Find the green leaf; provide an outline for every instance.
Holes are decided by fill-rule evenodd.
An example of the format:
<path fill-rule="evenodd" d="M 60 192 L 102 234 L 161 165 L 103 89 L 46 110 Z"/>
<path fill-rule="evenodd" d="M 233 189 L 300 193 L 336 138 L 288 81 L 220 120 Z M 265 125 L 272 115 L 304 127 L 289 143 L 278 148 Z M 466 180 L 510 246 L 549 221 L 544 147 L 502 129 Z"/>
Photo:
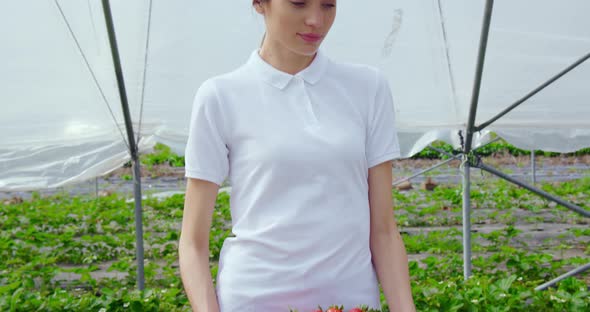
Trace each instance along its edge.
<path fill-rule="evenodd" d="M 130 310 L 136 312 L 142 312 L 143 310 L 143 306 L 141 302 L 142 301 L 135 300 L 131 302 L 130 306 Z"/>
<path fill-rule="evenodd" d="M 513 282 L 516 280 L 517 276 L 513 275 L 512 275 L 507 278 L 500 280 L 497 283 L 498 287 L 504 291 L 504 292 L 508 292 Z"/>
<path fill-rule="evenodd" d="M 20 281 L 17 281 L 10 284 L 0 286 L 0 295 L 12 292 L 12 291 L 18 287 L 21 283 Z"/>
<path fill-rule="evenodd" d="M 17 311 L 18 303 L 19 303 L 21 294 L 26 290 L 22 287 L 20 287 L 12 294 L 11 298 L 10 307 L 10 311 L 12 312 Z"/>

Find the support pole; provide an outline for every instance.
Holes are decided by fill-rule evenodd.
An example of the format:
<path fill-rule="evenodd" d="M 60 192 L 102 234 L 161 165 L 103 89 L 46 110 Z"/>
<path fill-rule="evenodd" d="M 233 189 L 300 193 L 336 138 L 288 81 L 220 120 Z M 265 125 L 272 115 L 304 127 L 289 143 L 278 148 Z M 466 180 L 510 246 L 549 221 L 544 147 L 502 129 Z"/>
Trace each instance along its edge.
<path fill-rule="evenodd" d="M 467 134 L 465 142 L 464 153 L 468 155 L 471 151 L 473 135 L 475 128 L 475 121 L 479 99 L 484 64 L 488 38 L 494 1 L 492 0 L 486 0 L 486 3 L 482 28 L 480 36 L 480 41 L 478 50 L 478 54 L 475 78 L 475 82 L 473 87 L 469 114 L 467 128 L 466 130 Z"/>
<path fill-rule="evenodd" d="M 459 154 L 448 159 L 433 166 L 423 170 L 409 177 L 398 180 L 393 183 L 392 186 L 395 186 L 402 183 L 402 182 L 407 181 L 411 179 L 433 170 L 450 162 L 458 158 L 459 158 Z"/>
<path fill-rule="evenodd" d="M 137 280 L 139 291 L 144 291 L 144 257 L 143 240 L 142 217 L 142 207 L 141 184 L 140 166 L 138 154 L 138 149 L 135 140 L 126 92 L 119 54 L 112 17 L 109 0 L 102 0 L 103 7 L 108 34 L 118 87 L 126 128 L 129 144 L 130 152 L 133 164 L 135 211 L 136 239 L 137 275 Z"/>
<path fill-rule="evenodd" d="M 554 279 L 535 288 L 536 291 L 543 290 L 547 289 L 547 288 L 556 284 L 560 281 L 564 279 L 584 272 L 590 270 L 590 263 L 588 263 L 588 264 L 570 271 Z"/>
<path fill-rule="evenodd" d="M 468 279 L 472 275 L 471 256 L 472 252 L 471 245 L 471 227 L 470 216 L 471 212 L 470 197 L 470 165 L 466 155 L 463 155 L 463 170 L 462 174 L 463 196 L 462 201 L 463 199 L 462 219 L 463 217 L 463 247 L 464 251 L 463 255 L 464 265 L 464 280 Z"/>
<path fill-rule="evenodd" d="M 536 183 L 536 171 L 535 154 L 535 149 L 531 150 L 531 169 L 532 181 L 531 181 L 534 186 Z"/>
<path fill-rule="evenodd" d="M 568 202 L 550 194 L 536 187 L 528 185 L 525 183 L 511 177 L 496 169 L 485 164 L 478 160 L 474 165 L 474 166 L 497 176 L 503 179 L 526 189 L 542 197 L 557 203 L 586 217 L 590 217 L 590 212 L 581 207 Z M 556 284 L 560 281 L 568 277 L 576 275 L 586 271 L 590 270 L 590 262 L 588 264 L 570 271 L 554 279 L 535 288 L 537 291 L 545 289 Z"/>
<path fill-rule="evenodd" d="M 501 178 L 507 181 L 517 185 L 526 189 L 542 197 L 552 201 L 567 208 L 580 214 L 586 217 L 590 217 L 590 212 L 579 206 L 573 204 L 553 195 L 533 186 L 531 186 L 508 175 L 498 170 L 479 161 L 474 166 L 488 172 Z"/>
<path fill-rule="evenodd" d="M 480 37 L 474 85 L 473 88 L 466 132 L 466 137 L 463 148 L 463 164 L 464 168 L 463 177 L 463 220 L 464 276 L 465 280 L 471 276 L 471 224 L 470 215 L 471 211 L 470 200 L 470 168 L 469 157 L 471 150 L 473 138 L 473 134 L 475 130 L 475 121 L 479 99 L 485 57 L 493 7 L 494 0 L 486 0 L 484 16 Z"/>
<path fill-rule="evenodd" d="M 554 76 L 544 83 L 527 94 L 494 117 L 478 126 L 476 128 L 477 132 L 482 130 L 500 118 L 505 115 L 518 106 L 554 82 L 590 58 L 590 53 L 588 53 L 566 68 Z"/>
<path fill-rule="evenodd" d="M 440 153 L 440 154 L 448 156 L 449 158 L 433 166 L 423 170 L 409 177 L 394 181 L 391 186 L 395 186 L 405 181 L 410 180 L 423 174 L 431 171 L 452 161 L 461 158 L 462 154 L 455 155 L 450 153 L 446 151 L 432 146 L 431 144 L 426 147 L 429 148 Z M 485 144 L 474 149 L 474 151 L 485 146 L 497 141 L 501 138 L 496 138 Z"/>

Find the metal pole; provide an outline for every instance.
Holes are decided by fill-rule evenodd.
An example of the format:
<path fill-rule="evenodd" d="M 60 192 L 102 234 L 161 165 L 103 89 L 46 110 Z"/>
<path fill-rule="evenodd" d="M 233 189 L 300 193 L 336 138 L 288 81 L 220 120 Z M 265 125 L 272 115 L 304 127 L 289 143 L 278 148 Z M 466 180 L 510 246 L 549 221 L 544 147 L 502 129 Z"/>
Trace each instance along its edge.
<path fill-rule="evenodd" d="M 471 152 L 475 121 L 478 103 L 484 64 L 493 7 L 494 0 L 486 0 L 486 3 L 482 28 L 481 30 L 474 86 L 473 87 L 470 107 L 466 132 L 466 139 L 463 148 L 463 164 L 464 168 L 463 177 L 463 244 L 464 253 L 463 255 L 464 261 L 464 278 L 468 279 L 471 275 L 471 224 L 470 215 L 471 211 L 470 200 L 470 169 L 469 156 Z"/>
<path fill-rule="evenodd" d="M 463 172 L 462 176 L 463 194 L 463 210 L 462 208 L 463 216 L 463 247 L 464 251 L 463 255 L 464 265 L 464 280 L 468 279 L 471 275 L 472 268 L 471 267 L 471 256 L 472 252 L 471 247 L 471 227 L 470 216 L 471 212 L 470 197 L 470 166 L 467 155 L 463 155 Z"/>
<path fill-rule="evenodd" d="M 540 189 L 513 178 L 496 169 L 485 164 L 480 161 L 473 165 L 476 167 L 493 174 L 510 182 L 526 189 L 538 195 L 554 202 L 561 205 L 582 215 L 586 217 L 590 217 L 590 212 L 581 207 L 568 202 L 550 194 Z"/>
<path fill-rule="evenodd" d="M 536 183 L 536 171 L 535 154 L 535 150 L 532 150 L 531 153 L 531 164 L 532 184 L 535 185 Z"/>
<path fill-rule="evenodd" d="M 590 217 L 590 212 L 579 206 L 570 203 L 561 199 L 533 186 L 530 186 L 525 183 L 511 177 L 496 169 L 485 164 L 478 160 L 474 166 L 483 170 L 491 173 L 499 177 L 524 188 L 540 196 L 555 202 L 586 217 Z M 535 290 L 543 290 L 553 285 L 566 278 L 586 271 L 590 269 L 590 263 L 575 269 L 535 288 Z"/>
<path fill-rule="evenodd" d="M 554 279 L 535 288 L 536 291 L 543 290 L 549 287 L 554 285 L 560 281 L 566 278 L 579 274 L 588 270 L 590 270 L 590 263 L 588 263 L 588 264 L 570 271 Z"/>
<path fill-rule="evenodd" d="M 393 183 L 392 186 L 395 186 L 403 182 L 411 179 L 418 176 L 435 169 L 452 161 L 460 157 L 460 155 L 456 155 L 440 163 L 428 168 L 421 171 L 409 177 L 398 180 Z"/>
<path fill-rule="evenodd" d="M 138 154 L 138 149 L 135 140 L 126 92 L 119 54 L 112 17 L 109 0 L 102 0 L 103 7 L 108 34 L 118 87 L 128 137 L 130 152 L 133 163 L 134 189 L 135 207 L 136 243 L 137 271 L 137 280 L 139 290 L 144 291 L 144 257 L 143 240 L 142 217 L 142 206 L 140 166 Z"/>
<path fill-rule="evenodd" d="M 392 183 L 392 186 L 395 186 L 403 182 L 411 179 L 421 175 L 437 168 L 449 162 L 459 158 L 463 155 L 461 154 L 454 155 L 443 150 L 432 146 L 433 145 L 428 145 L 427 148 L 429 148 L 440 153 L 449 157 L 450 158 L 440 163 L 428 168 L 421 171 L 409 177 L 398 180 Z M 485 144 L 474 149 L 472 150 L 476 150 L 497 141 L 501 139 L 498 137 Z"/>
<path fill-rule="evenodd" d="M 144 284 L 144 249 L 143 242 L 142 209 L 141 180 L 141 176 L 140 163 L 137 157 L 133 160 L 134 182 L 134 196 L 135 210 L 136 240 L 136 244 L 137 272 L 137 276 L 138 290 L 143 291 L 145 287 Z"/>
<path fill-rule="evenodd" d="M 471 102 L 466 132 L 467 132 L 465 143 L 464 153 L 467 154 L 471 151 L 472 141 L 474 130 L 474 126 L 479 99 L 479 95 L 481 87 L 481 82 L 483 73 L 483 69 L 485 61 L 485 57 L 489 32 L 494 0 L 487 0 L 486 3 L 482 28 L 480 36 L 480 41 L 478 51 L 477 66 L 476 68 L 475 81 L 472 92 Z"/>
<path fill-rule="evenodd" d="M 480 131 L 488 126 L 524 102 L 528 99 L 548 86 L 560 78 L 564 75 L 578 66 L 590 58 L 590 52 L 550 79 L 532 91 L 498 114 L 489 120 L 476 127 L 476 131 Z"/>

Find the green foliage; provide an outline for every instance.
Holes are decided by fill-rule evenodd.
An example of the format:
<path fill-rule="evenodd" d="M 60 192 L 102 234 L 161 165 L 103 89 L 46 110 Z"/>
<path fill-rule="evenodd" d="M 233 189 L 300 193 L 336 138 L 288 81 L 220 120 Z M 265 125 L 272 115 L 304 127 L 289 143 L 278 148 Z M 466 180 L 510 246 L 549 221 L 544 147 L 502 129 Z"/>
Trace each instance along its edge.
<path fill-rule="evenodd" d="M 414 159 L 445 159 L 449 158 L 447 155 L 439 153 L 439 152 L 429 148 L 425 148 L 420 152 L 412 157 Z M 450 154 L 455 154 L 456 152 L 452 146 L 452 145 L 446 143 L 441 141 L 435 141 L 430 145 L 436 148 L 444 151 Z"/>
<path fill-rule="evenodd" d="M 500 140 L 484 146 L 477 149 L 477 154 L 481 156 L 491 156 L 495 154 L 502 154 L 502 153 L 514 156 L 521 156 L 530 155 L 532 151 L 520 149 L 510 144 L 503 140 Z M 562 154 L 560 153 L 538 150 L 534 151 L 536 155 L 548 157 L 567 156 L 575 156 L 590 155 L 590 148 L 585 148 L 575 152 Z M 446 155 L 440 153 L 429 148 L 425 148 L 425 149 L 411 157 L 413 159 L 445 159 L 450 158 Z M 453 154 L 457 153 L 451 145 L 441 141 L 437 141 L 430 144 L 434 147 L 442 150 L 448 153 Z"/>
<path fill-rule="evenodd" d="M 145 154 L 140 156 L 140 162 L 150 168 L 155 165 L 160 165 L 164 164 L 169 165 L 173 167 L 184 167 L 185 163 L 184 157 L 173 153 L 169 147 L 161 143 L 157 143 L 154 148 L 154 152 L 149 154 Z"/>
<path fill-rule="evenodd" d="M 156 165 L 168 165 L 174 167 L 184 167 L 185 163 L 185 158 L 172 152 L 170 148 L 164 144 L 157 142 L 152 153 L 144 154 L 140 156 L 140 162 L 149 169 Z M 531 151 L 517 148 L 503 140 L 500 140 L 477 149 L 477 154 L 484 156 L 489 156 L 502 153 L 514 156 L 530 155 Z M 450 158 L 446 155 L 440 153 L 429 148 L 426 148 L 410 158 L 415 159 L 445 159 Z M 537 155 L 549 157 L 566 156 L 575 156 L 590 155 L 590 148 L 586 148 L 575 152 L 564 154 L 552 152 L 548 152 L 539 150 L 535 151 Z M 451 145 L 441 141 L 434 141 L 431 145 L 450 154 L 454 154 L 459 153 Z M 129 175 L 125 175 L 122 179 L 129 180 L 133 177 Z M 128 167 L 132 164 L 130 162 L 125 165 Z"/>
<path fill-rule="evenodd" d="M 146 292 L 135 291 L 137 265 L 135 261 L 135 223 L 133 217 L 133 204 L 118 194 L 97 198 L 59 194 L 45 199 L 36 192 L 31 199 L 17 204 L 0 205 L 0 311 L 190 311 L 177 266 L 178 226 L 182 219 L 184 195 L 176 195 L 163 199 L 149 198 L 143 201 Z M 486 222 L 497 225 L 493 231 L 473 233 L 473 276 L 465 281 L 463 277 L 461 222 L 461 192 L 459 187 L 442 185 L 431 191 L 391 192 L 395 203 L 395 213 L 408 253 L 426 256 L 409 262 L 413 294 L 418 311 L 588 311 L 590 307 L 590 294 L 583 278 L 569 278 L 544 291 L 533 291 L 536 286 L 569 270 L 572 266 L 587 263 L 587 257 L 555 258 L 552 254 L 526 248 L 527 241 L 516 225 L 506 224 L 507 216 L 520 211 L 529 211 L 539 203 L 528 192 L 503 182 L 489 182 L 483 187 L 473 186 L 472 199 L 474 206 L 486 206 L 494 210 L 484 216 Z M 211 275 L 215 284 L 219 253 L 224 240 L 231 235 L 230 195 L 224 192 L 218 195 L 213 217 L 210 238 Z M 541 184 L 542 188 L 583 204 L 590 189 L 590 178 L 572 182 Z M 568 246 L 587 241 L 588 231 L 584 228 L 572 228 L 567 239 Z M 545 206 L 535 209 L 558 222 L 568 211 Z M 77 278 L 67 283 L 60 282 L 57 277 L 73 273 Z M 568 217 L 569 224 L 587 224 L 587 219 Z M 382 312 L 389 311 L 385 296 L 381 293 Z M 423 225 L 442 226 L 439 230 L 421 230 Z M 117 277 L 97 276 L 98 272 L 121 275 Z"/>

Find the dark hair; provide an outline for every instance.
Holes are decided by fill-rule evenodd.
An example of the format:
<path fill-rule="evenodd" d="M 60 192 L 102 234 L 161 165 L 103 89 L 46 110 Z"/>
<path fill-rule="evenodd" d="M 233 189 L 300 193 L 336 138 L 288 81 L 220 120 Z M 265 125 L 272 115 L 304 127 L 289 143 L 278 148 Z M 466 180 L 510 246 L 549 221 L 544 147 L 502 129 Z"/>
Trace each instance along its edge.
<path fill-rule="evenodd" d="M 267 2 L 271 0 L 253 0 L 252 3 L 254 5 L 257 3 Z"/>

